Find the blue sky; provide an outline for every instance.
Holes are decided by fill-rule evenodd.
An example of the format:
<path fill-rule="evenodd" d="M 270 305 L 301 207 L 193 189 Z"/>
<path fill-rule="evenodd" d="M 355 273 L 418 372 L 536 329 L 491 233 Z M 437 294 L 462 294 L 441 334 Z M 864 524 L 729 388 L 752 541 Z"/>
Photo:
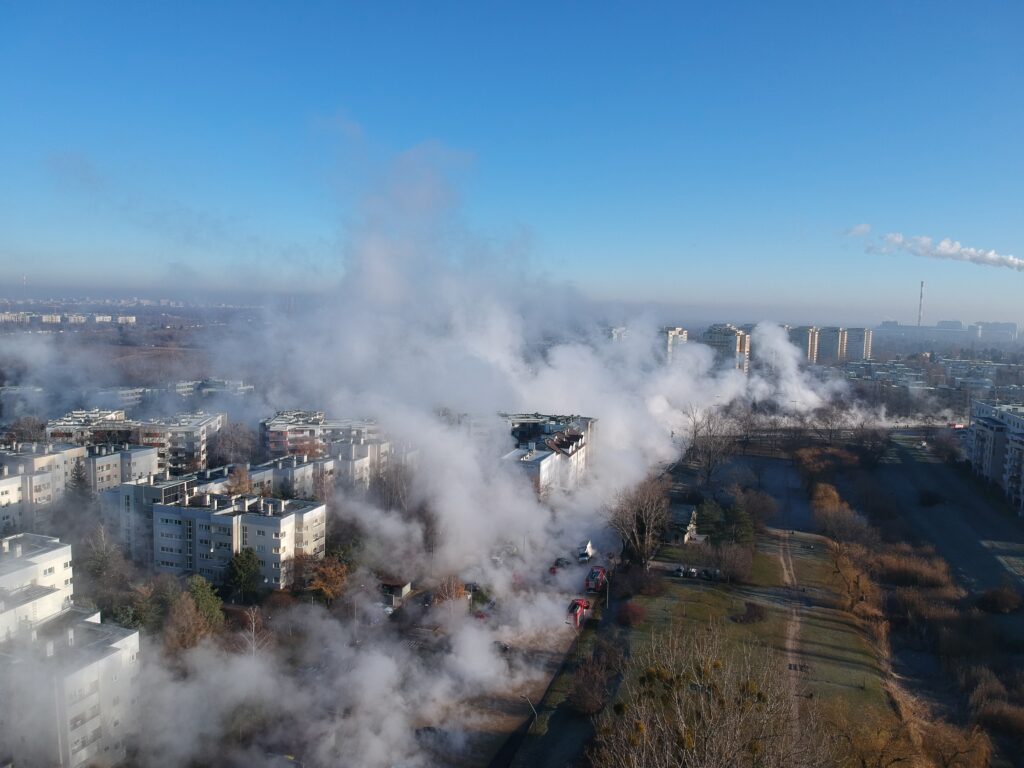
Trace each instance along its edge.
<path fill-rule="evenodd" d="M 454 218 L 482 241 L 524 256 L 534 269 L 600 298 L 674 305 L 684 315 L 807 322 L 914 320 L 918 280 L 927 281 L 926 319 L 1024 319 L 1024 272 L 894 253 L 868 253 L 865 246 L 887 232 L 954 238 L 965 245 L 1024 257 L 1024 5 L 1017 3 L 618 3 L 0 3 L 0 286 L 25 274 L 36 287 L 127 288 L 157 292 L 187 276 L 212 289 L 322 285 L 339 272 L 346 239 L 363 198 L 398 156 L 427 156 L 458 193 Z M 873 227 L 867 239 L 843 236 L 863 222 Z"/>

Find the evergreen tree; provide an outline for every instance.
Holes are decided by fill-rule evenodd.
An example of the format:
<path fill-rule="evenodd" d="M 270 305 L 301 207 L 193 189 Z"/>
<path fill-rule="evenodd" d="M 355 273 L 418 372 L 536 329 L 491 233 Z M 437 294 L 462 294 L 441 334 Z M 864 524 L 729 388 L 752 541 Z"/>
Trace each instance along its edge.
<path fill-rule="evenodd" d="M 67 494 L 70 499 L 82 502 L 88 502 L 92 500 L 93 496 L 93 491 L 86 473 L 84 462 L 79 458 L 74 463 L 67 484 Z"/>
<path fill-rule="evenodd" d="M 192 575 L 187 580 L 187 590 L 197 609 L 211 629 L 216 630 L 220 629 L 224 622 L 221 599 L 217 595 L 209 581 L 198 575 Z"/>
<path fill-rule="evenodd" d="M 233 556 L 228 567 L 228 582 L 239 591 L 244 599 L 257 591 L 259 583 L 259 561 L 253 549 L 246 548 Z"/>

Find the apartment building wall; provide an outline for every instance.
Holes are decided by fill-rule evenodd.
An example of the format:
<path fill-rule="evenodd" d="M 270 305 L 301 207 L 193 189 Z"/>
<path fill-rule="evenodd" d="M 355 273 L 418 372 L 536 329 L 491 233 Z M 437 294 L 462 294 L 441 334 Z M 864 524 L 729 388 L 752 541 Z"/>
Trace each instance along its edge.
<path fill-rule="evenodd" d="M 72 548 L 51 537 L 23 534 L 0 540 L 0 701 L 6 703 L 0 715 L 0 743 L 14 765 L 67 766 L 112 766 L 124 761 L 137 707 L 136 686 L 139 663 L 139 632 L 100 622 L 100 613 L 73 606 Z M 32 696 L 23 696 L 26 688 L 32 688 Z"/>
<path fill-rule="evenodd" d="M 872 351 L 873 333 L 871 329 L 861 328 L 850 328 L 846 330 L 846 339 L 845 360 L 858 361 L 870 360 L 872 356 Z"/>
<path fill-rule="evenodd" d="M 231 556 L 247 548 L 254 550 L 260 565 L 260 574 L 267 588 L 282 589 L 290 586 L 293 576 L 289 561 L 297 554 L 305 554 L 315 559 L 322 559 L 325 551 L 326 509 L 323 504 L 298 500 L 282 500 L 257 497 L 234 497 L 201 494 L 188 498 L 188 504 L 154 505 L 153 545 L 155 570 L 178 575 L 197 573 L 216 583 L 224 581 Z"/>
<path fill-rule="evenodd" d="M 810 365 L 816 364 L 818 360 L 819 346 L 819 328 L 812 326 L 801 326 L 789 329 L 788 334 L 790 342 L 799 348 Z"/>
<path fill-rule="evenodd" d="M 837 327 L 819 328 L 818 343 L 818 363 L 823 365 L 838 364 L 846 359 L 848 338 L 846 329 Z"/>
<path fill-rule="evenodd" d="M 50 537 L 24 533 L 5 537 L 0 544 L 0 642 L 10 640 L 24 622 L 33 623 L 58 612 L 71 603 L 73 591 L 73 566 L 70 546 Z"/>
<path fill-rule="evenodd" d="M 127 558 L 143 565 L 150 565 L 153 561 L 153 509 L 155 504 L 174 504 L 190 495 L 196 482 L 193 477 L 175 478 L 162 477 L 152 483 L 139 481 L 124 483 L 115 488 L 99 494 L 101 519 L 107 532 L 121 548 Z"/>
<path fill-rule="evenodd" d="M 704 331 L 703 342 L 714 350 L 720 363 L 748 374 L 751 350 L 750 341 L 750 335 L 732 324 L 715 324 Z"/>

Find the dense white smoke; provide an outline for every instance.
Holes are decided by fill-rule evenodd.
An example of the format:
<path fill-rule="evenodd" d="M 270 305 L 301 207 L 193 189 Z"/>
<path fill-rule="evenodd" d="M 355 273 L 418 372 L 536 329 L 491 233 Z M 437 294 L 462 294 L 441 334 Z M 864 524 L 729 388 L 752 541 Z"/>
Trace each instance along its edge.
<path fill-rule="evenodd" d="M 758 326 L 753 340 L 765 372 L 749 375 L 718 365 L 710 348 L 693 343 L 677 347 L 670 366 L 663 361 L 664 342 L 650 318 L 631 318 L 629 336 L 613 342 L 602 329 L 605 317 L 571 286 L 539 279 L 519 266 L 518 254 L 491 250 L 458 226 L 445 186 L 418 168 L 411 192 L 397 176 L 371 200 L 351 235 L 337 285 L 299 310 L 268 311 L 265 324 L 222 333 L 208 345 L 224 374 L 255 380 L 263 391 L 265 412 L 291 407 L 322 409 L 333 416 L 376 417 L 390 437 L 419 449 L 411 494 L 436 515 L 438 542 L 428 548 L 423 524 L 351 496 L 339 499 L 340 514 L 366 531 L 365 569 L 351 575 L 350 586 L 367 589 L 350 620 L 309 605 L 274 615 L 274 630 L 287 646 L 246 656 L 206 646 L 185 654 L 184 669 L 164 666 L 155 647 L 147 650 L 143 681 L 141 760 L 147 765 L 184 766 L 216 756 L 220 765 L 259 765 L 270 751 L 298 751 L 310 765 L 423 766 L 450 763 L 453 755 L 493 747 L 491 697 L 511 696 L 549 675 L 557 654 L 573 637 L 564 623 L 567 600 L 581 588 L 579 571 L 565 571 L 548 580 L 547 565 L 587 538 L 605 553 L 616 544 L 604 526 L 604 514 L 617 492 L 678 457 L 689 427 L 687 412 L 749 399 L 790 412 L 807 412 L 827 401 L 834 390 L 802 372 L 798 352 L 776 326 Z M 506 429 L 482 440 L 438 417 L 441 408 L 488 422 L 500 411 L 578 414 L 599 419 L 585 486 L 539 502 L 526 478 L 499 460 L 513 446 Z M 367 622 L 366 616 L 380 616 L 372 570 L 386 571 L 424 585 L 449 575 L 487 585 L 497 601 L 492 615 L 482 622 L 464 610 L 440 609 L 428 615 L 439 640 L 426 650 L 411 645 L 393 621 Z M 494 642 L 512 642 L 523 655 L 507 659 Z M 492 557 L 514 549 L 515 557 Z"/>
<path fill-rule="evenodd" d="M 885 253 L 901 252 L 923 257 L 961 261 L 987 266 L 1002 267 L 1024 272 L 1024 259 L 990 250 L 964 246 L 960 242 L 945 238 L 937 242 L 926 236 L 905 236 L 900 233 L 890 233 L 885 235 L 880 244 L 868 246 L 870 251 Z"/>

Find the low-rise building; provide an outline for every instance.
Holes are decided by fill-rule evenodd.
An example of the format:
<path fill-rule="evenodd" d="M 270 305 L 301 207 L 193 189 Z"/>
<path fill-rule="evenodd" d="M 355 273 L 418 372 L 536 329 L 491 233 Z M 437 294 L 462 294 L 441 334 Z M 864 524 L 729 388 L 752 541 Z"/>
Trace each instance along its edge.
<path fill-rule="evenodd" d="M 132 733 L 137 703 L 136 681 L 139 668 L 139 632 L 100 621 L 100 613 L 73 605 L 73 561 L 70 547 L 55 538 L 23 533 L 0 540 L 0 702 L 0 745 L 15 766 L 113 766 L 127 758 L 127 743 Z"/>

